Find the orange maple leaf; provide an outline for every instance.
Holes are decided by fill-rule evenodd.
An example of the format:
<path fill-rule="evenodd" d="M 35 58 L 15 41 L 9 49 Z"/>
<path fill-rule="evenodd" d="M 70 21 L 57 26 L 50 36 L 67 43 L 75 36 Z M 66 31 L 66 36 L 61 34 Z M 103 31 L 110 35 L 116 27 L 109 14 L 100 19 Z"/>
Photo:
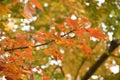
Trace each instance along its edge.
<path fill-rule="evenodd" d="M 44 80 L 50 80 L 50 78 L 46 76 L 45 76 L 41 79 Z"/>
<path fill-rule="evenodd" d="M 87 30 L 83 27 L 81 27 L 77 29 L 73 32 L 77 35 L 83 35 L 86 31 Z"/>
<path fill-rule="evenodd" d="M 44 38 L 48 38 L 50 36 L 46 33 L 43 33 L 39 31 L 37 31 L 36 34 L 40 37 Z"/>
<path fill-rule="evenodd" d="M 13 4 L 15 4 L 19 2 L 19 0 L 13 0 Z"/>
<path fill-rule="evenodd" d="M 89 56 L 92 52 L 91 48 L 87 45 L 85 44 L 82 44 L 78 45 L 78 49 L 79 47 L 84 53 L 88 58 Z"/>
<path fill-rule="evenodd" d="M 63 57 L 59 50 L 54 46 L 53 46 L 49 48 L 44 50 L 44 53 L 48 55 L 54 56 L 55 59 L 61 59 L 61 61 Z"/>
<path fill-rule="evenodd" d="M 69 17 L 67 17 L 66 20 L 67 24 L 65 25 L 70 26 L 74 26 L 72 27 L 77 28 L 79 24 L 78 20 L 73 20 Z"/>
<path fill-rule="evenodd" d="M 41 43 L 45 43 L 43 42 L 45 41 L 40 38 L 39 37 L 35 38 L 35 40 Z"/>
<path fill-rule="evenodd" d="M 24 74 L 31 74 L 31 71 L 27 70 L 22 70 L 20 71 Z"/>
<path fill-rule="evenodd" d="M 27 4 L 29 3 L 25 4 L 24 9 L 24 13 L 23 14 L 25 15 L 22 15 L 29 19 L 31 19 L 33 14 L 36 14 L 36 12 L 34 8 L 29 4 Z"/>
<path fill-rule="evenodd" d="M 3 54 L 4 52 L 4 50 L 2 49 L 0 49 L 0 54 Z"/>
<path fill-rule="evenodd" d="M 66 31 L 64 25 L 60 24 L 54 23 L 57 28 L 62 32 L 65 32 Z"/>
<path fill-rule="evenodd" d="M 31 60 L 33 60 L 32 49 L 33 48 L 28 48 L 24 50 L 24 54 L 25 52 L 24 57 L 25 57 Z"/>
<path fill-rule="evenodd" d="M 100 39 L 105 38 L 107 36 L 99 30 L 98 30 L 94 28 L 88 28 L 87 30 L 89 34 L 93 37 Z"/>
<path fill-rule="evenodd" d="M 36 5 L 37 8 L 41 10 L 43 10 L 43 8 L 41 4 L 36 0 L 29 0 L 35 5 Z"/>
<path fill-rule="evenodd" d="M 82 22 L 84 23 L 88 23 L 89 22 L 87 18 L 83 17 L 81 17 Z"/>

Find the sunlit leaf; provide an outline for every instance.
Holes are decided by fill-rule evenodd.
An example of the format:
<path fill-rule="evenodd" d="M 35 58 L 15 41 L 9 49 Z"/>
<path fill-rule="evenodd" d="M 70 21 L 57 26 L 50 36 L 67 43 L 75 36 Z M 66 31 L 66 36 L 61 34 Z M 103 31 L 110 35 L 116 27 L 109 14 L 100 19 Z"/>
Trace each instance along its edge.
<path fill-rule="evenodd" d="M 39 4 L 41 3 L 36 0 L 29 0 L 35 5 L 37 5 L 35 6 L 41 10 L 43 10 L 43 8 L 41 4 Z"/>
<path fill-rule="evenodd" d="M 83 27 L 81 27 L 77 29 L 73 32 L 77 35 L 83 35 L 86 31 L 87 30 Z"/>
<path fill-rule="evenodd" d="M 74 26 L 72 27 L 77 28 L 79 24 L 78 20 L 73 20 L 69 17 L 67 17 L 66 20 L 67 24 L 65 25 L 70 26 Z"/>
<path fill-rule="evenodd" d="M 89 57 L 92 52 L 92 50 L 88 45 L 84 44 L 81 44 L 77 46 L 83 51 L 85 55 Z"/>
<path fill-rule="evenodd" d="M 4 53 L 4 49 L 0 49 L 0 54 L 3 54 Z"/>
<path fill-rule="evenodd" d="M 41 79 L 44 80 L 50 80 L 50 78 L 46 76 L 45 76 Z"/>
<path fill-rule="evenodd" d="M 21 70 L 23 74 L 31 74 L 31 71 L 27 70 Z"/>
<path fill-rule="evenodd" d="M 50 36 L 46 33 L 43 33 L 39 31 L 36 31 L 36 33 L 39 37 L 44 38 L 48 38 Z"/>
<path fill-rule="evenodd" d="M 57 39 L 56 42 L 57 44 L 70 47 L 71 46 L 73 45 L 73 41 L 74 40 L 70 39 L 60 38 L 62 39 Z"/>
<path fill-rule="evenodd" d="M 89 22 L 87 18 L 83 17 L 81 17 L 81 21 L 84 23 L 88 23 Z"/>
<path fill-rule="evenodd" d="M 106 35 L 99 30 L 92 28 L 88 28 L 88 30 L 87 28 L 88 32 L 91 36 L 96 38 L 101 39 L 106 37 Z"/>
<path fill-rule="evenodd" d="M 13 0 L 13 4 L 15 4 L 19 2 L 19 0 Z"/>
<path fill-rule="evenodd" d="M 38 37 L 36 38 L 35 39 L 35 40 L 41 43 L 44 43 L 44 40 L 39 37 Z"/>
<path fill-rule="evenodd" d="M 24 9 L 24 14 L 30 19 L 31 19 L 33 14 L 36 14 L 36 12 L 34 8 L 29 4 L 27 4 L 29 3 L 25 4 Z"/>
<path fill-rule="evenodd" d="M 10 12 L 12 11 L 5 6 L 1 4 L 0 5 L 0 10 L 4 11 L 5 12 Z"/>
<path fill-rule="evenodd" d="M 56 59 L 61 59 L 61 61 L 63 57 L 59 50 L 54 46 L 51 47 L 44 50 L 44 53 L 48 55 L 54 56 L 55 59 L 58 60 Z"/>

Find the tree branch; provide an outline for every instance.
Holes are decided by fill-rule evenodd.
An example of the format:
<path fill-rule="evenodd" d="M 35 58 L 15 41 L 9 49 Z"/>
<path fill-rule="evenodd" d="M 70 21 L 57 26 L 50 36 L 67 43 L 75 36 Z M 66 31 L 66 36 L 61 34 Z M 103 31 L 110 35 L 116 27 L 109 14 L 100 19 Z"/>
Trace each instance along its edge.
<path fill-rule="evenodd" d="M 63 66 L 59 66 L 62 74 L 63 74 L 64 77 L 65 75 L 64 71 L 62 67 Z"/>
<path fill-rule="evenodd" d="M 117 48 L 120 44 L 120 40 L 116 39 L 116 40 L 111 41 L 110 46 L 108 49 L 108 54 L 106 53 L 102 54 L 100 58 L 93 64 L 83 77 L 82 80 L 88 80 L 94 73 L 102 64 L 110 55 L 110 53 L 111 55 L 115 48 Z"/>
<path fill-rule="evenodd" d="M 20 49 L 25 49 L 30 47 L 28 46 L 23 46 L 25 47 L 19 47 L 10 49 L 6 49 L 3 51 L 12 51 Z M 34 46 L 30 46 L 34 48 L 37 47 L 49 44 L 50 43 L 55 42 L 55 40 L 52 40 L 45 43 L 41 44 L 39 44 Z M 63 37 L 69 34 L 70 33 L 71 33 L 76 30 L 72 30 L 67 33 L 63 35 L 60 36 Z"/>
<path fill-rule="evenodd" d="M 21 47 L 9 49 L 5 49 L 4 51 L 12 51 L 20 49 L 25 49 L 30 47 L 28 46 L 23 46 L 25 47 Z M 51 41 L 41 44 L 33 46 L 30 46 L 34 48 L 36 47 L 41 46 L 48 44 L 52 42 L 54 42 L 54 40 L 51 40 Z"/>
<path fill-rule="evenodd" d="M 57 68 L 59 68 L 59 65 L 57 65 L 53 70 L 50 76 L 52 78 L 53 75 Z"/>
<path fill-rule="evenodd" d="M 63 70 L 62 66 L 57 65 L 53 70 L 50 76 L 52 78 L 53 75 L 58 68 L 60 69 L 62 74 L 63 74 L 64 77 L 65 75 L 65 74 Z"/>
<path fill-rule="evenodd" d="M 112 54 L 109 56 L 120 59 L 120 56 L 117 56 L 113 54 Z"/>
<path fill-rule="evenodd" d="M 79 74 L 79 72 L 84 63 L 85 63 L 86 59 L 85 57 L 80 64 L 75 75 L 74 80 L 77 80 L 77 78 Z"/>

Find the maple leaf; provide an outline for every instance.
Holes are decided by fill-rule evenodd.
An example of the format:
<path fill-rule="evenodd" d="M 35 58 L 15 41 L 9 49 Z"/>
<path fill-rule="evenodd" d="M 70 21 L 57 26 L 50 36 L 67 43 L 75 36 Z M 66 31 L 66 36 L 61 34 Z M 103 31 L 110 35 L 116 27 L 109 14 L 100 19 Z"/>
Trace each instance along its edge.
<path fill-rule="evenodd" d="M 18 58 L 19 56 L 22 60 L 24 58 L 24 54 L 23 53 L 22 55 L 20 50 L 18 50 L 14 51 L 14 54 L 16 54 Z"/>
<path fill-rule="evenodd" d="M 24 74 L 31 74 L 31 71 L 27 70 L 23 70 L 22 68 L 21 72 Z"/>
<path fill-rule="evenodd" d="M 73 40 L 71 39 L 60 38 L 60 39 L 55 40 L 56 43 L 60 45 L 67 46 L 68 46 L 68 47 L 73 45 Z"/>
<path fill-rule="evenodd" d="M 0 49 L 0 54 L 3 54 L 4 52 L 4 50 L 2 49 Z"/>
<path fill-rule="evenodd" d="M 59 50 L 54 46 L 51 46 L 51 47 L 44 50 L 44 53 L 48 55 L 55 56 L 53 57 L 57 60 L 58 59 L 62 60 L 63 57 Z"/>
<path fill-rule="evenodd" d="M 29 0 L 35 5 L 36 5 L 37 8 L 41 10 L 43 10 L 43 8 L 41 4 L 36 0 Z"/>
<path fill-rule="evenodd" d="M 21 52 L 19 53 L 14 53 L 15 55 L 13 55 L 9 56 L 9 60 L 10 62 L 14 62 L 16 64 L 23 66 L 25 65 L 23 61 L 24 61 L 25 57 L 24 60 L 22 57 L 18 56 L 19 55 L 18 54 L 22 55 Z M 16 55 L 16 54 L 17 54 L 17 55 Z"/>
<path fill-rule="evenodd" d="M 13 0 L 13 4 L 15 4 L 19 2 L 19 0 Z"/>
<path fill-rule="evenodd" d="M 5 12 L 10 12 L 11 14 L 11 10 L 9 9 L 5 6 L 1 4 L 0 5 L 0 10 L 4 11 Z"/>
<path fill-rule="evenodd" d="M 24 12 L 23 17 L 25 13 L 26 18 L 31 19 L 33 14 L 36 14 L 36 12 L 34 8 L 28 3 L 26 4 L 25 4 L 24 8 Z"/>
<path fill-rule="evenodd" d="M 82 22 L 84 23 L 88 23 L 89 22 L 87 18 L 83 17 L 81 17 Z"/>
<path fill-rule="evenodd" d="M 39 31 L 37 31 L 36 34 L 40 37 L 44 38 L 48 38 L 50 36 L 46 33 L 43 33 Z"/>
<path fill-rule="evenodd" d="M 39 37 L 35 38 L 35 40 L 41 43 L 45 43 L 43 42 L 45 41 L 40 38 Z"/>
<path fill-rule="evenodd" d="M 27 40 L 26 42 L 27 36 L 25 35 L 23 35 L 19 33 L 17 35 L 16 33 L 17 43 L 21 46 L 23 46 L 28 45 Z"/>
<path fill-rule="evenodd" d="M 44 49 L 44 53 L 50 55 L 51 54 L 51 50 L 49 49 Z"/>
<path fill-rule="evenodd" d="M 107 36 L 99 30 L 92 28 L 88 28 L 87 30 L 89 34 L 93 37 L 100 39 L 105 38 Z"/>
<path fill-rule="evenodd" d="M 77 28 L 79 24 L 78 20 L 73 20 L 69 17 L 67 17 L 66 20 L 67 24 L 65 25 L 70 26 L 74 26 L 72 27 Z"/>
<path fill-rule="evenodd" d="M 24 51 L 25 55 L 24 53 L 24 57 L 29 58 L 27 59 L 33 60 L 32 49 L 33 48 L 26 48 Z"/>
<path fill-rule="evenodd" d="M 89 56 L 90 55 L 92 51 L 90 47 L 88 45 L 84 44 L 80 44 L 79 46 L 78 44 L 78 48 L 80 48 L 84 53 L 88 58 Z"/>
<path fill-rule="evenodd" d="M 81 27 L 77 29 L 73 32 L 77 35 L 83 35 L 86 31 L 87 30 L 83 27 Z"/>
<path fill-rule="evenodd" d="M 66 31 L 64 25 L 55 23 L 54 24 L 61 32 L 65 32 Z"/>

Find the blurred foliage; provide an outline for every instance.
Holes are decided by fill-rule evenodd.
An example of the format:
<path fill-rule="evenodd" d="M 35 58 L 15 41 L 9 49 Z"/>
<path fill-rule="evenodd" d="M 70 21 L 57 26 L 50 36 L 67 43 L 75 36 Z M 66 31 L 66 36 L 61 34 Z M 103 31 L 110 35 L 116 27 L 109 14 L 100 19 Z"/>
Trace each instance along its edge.
<path fill-rule="evenodd" d="M 42 11 L 35 7 L 37 14 L 33 16 L 37 16 L 37 19 L 34 21 L 30 23 L 30 26 L 32 26 L 34 27 L 34 31 L 23 31 L 21 30 L 23 26 L 20 24 L 24 23 L 21 21 L 24 20 L 24 16 L 22 16 L 23 10 L 25 4 L 21 2 L 22 3 L 19 2 L 15 4 L 13 4 L 14 0 L 0 0 L 0 31 L 2 31 L 6 33 L 9 36 L 13 38 L 14 34 L 15 35 L 13 31 L 11 30 L 6 30 L 7 22 L 8 24 L 10 17 L 7 15 L 11 15 L 11 18 L 16 21 L 15 22 L 18 26 L 17 32 L 25 33 L 26 34 L 30 34 L 35 33 L 35 31 L 39 30 L 43 32 L 46 32 L 50 30 L 50 28 L 55 26 L 53 23 L 55 22 L 60 24 L 64 23 L 65 19 L 72 14 L 74 14 L 79 18 L 83 16 L 87 17 L 91 24 L 91 28 L 92 27 L 99 29 L 103 31 L 107 34 L 110 32 L 114 33 L 113 34 L 113 38 L 120 38 L 120 1 L 118 0 L 105 0 L 105 2 L 98 6 L 99 0 L 37 0 L 42 4 L 43 8 L 43 11 Z M 55 78 L 55 80 L 67 80 L 69 79 L 65 76 L 68 74 L 70 74 L 72 76 L 72 80 L 73 80 L 74 76 L 75 76 L 79 66 L 84 58 L 86 58 L 79 49 L 75 48 L 63 47 L 64 51 L 65 49 L 64 57 L 62 61 L 62 67 L 65 75 L 64 77 L 61 71 L 62 70 L 55 71 L 53 75 L 53 72 L 53 71 L 56 66 L 57 65 L 51 65 L 45 69 L 44 70 L 49 77 L 52 73 L 52 80 Z M 93 51 L 93 52 L 87 60 L 86 60 L 79 73 L 79 77 L 81 78 L 85 73 L 90 66 L 98 59 L 100 55 L 107 51 L 106 47 L 109 43 L 103 40 L 104 41 L 95 41 L 97 42 L 91 41 L 87 43 L 92 47 Z M 46 65 L 49 61 L 49 59 L 53 59 L 47 55 L 43 54 L 43 50 L 38 51 L 34 50 L 33 53 L 35 60 L 35 61 L 31 63 L 36 66 L 36 65 L 41 67 L 42 65 Z M 105 78 L 103 79 L 105 80 L 119 80 L 120 78 L 120 73 L 116 74 L 112 74 L 103 64 L 98 71 L 95 74 L 99 75 Z M 114 60 L 118 63 L 116 64 L 120 64 L 120 60 L 112 57 L 109 58 L 111 59 L 105 62 L 105 63 L 109 64 Z M 35 80 L 39 80 L 43 77 L 41 75 L 36 73 L 34 77 Z M 120 58 L 120 53 L 116 52 L 115 54 L 119 56 Z M 25 25 L 28 25 L 29 23 L 25 23 Z M 105 27 L 103 30 L 103 23 Z M 105 70 L 104 72 L 102 71 Z"/>

